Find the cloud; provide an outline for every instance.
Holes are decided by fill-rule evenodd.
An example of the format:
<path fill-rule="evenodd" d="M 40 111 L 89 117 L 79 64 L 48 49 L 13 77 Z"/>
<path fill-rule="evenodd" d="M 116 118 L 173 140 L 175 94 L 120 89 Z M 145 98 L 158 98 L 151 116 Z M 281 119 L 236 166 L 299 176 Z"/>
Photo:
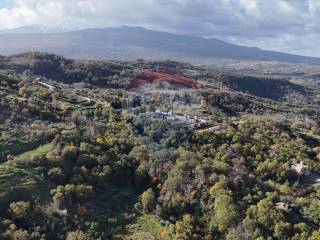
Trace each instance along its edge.
<path fill-rule="evenodd" d="M 320 0 L 314 0 L 183 0 L 52 0 L 9 0 L 11 7 L 0 9 L 0 28 L 9 28 L 32 24 L 37 24 L 49 26 L 58 26 L 82 28 L 117 26 L 125 25 L 142 26 L 152 29 L 190 35 L 212 37 L 216 37 L 237 43 L 277 50 L 283 49 L 287 51 L 320 55 L 320 47 L 312 42 L 308 44 L 302 38 L 308 41 L 319 41 L 320 27 Z M 318 48 L 315 52 L 311 48 Z"/>

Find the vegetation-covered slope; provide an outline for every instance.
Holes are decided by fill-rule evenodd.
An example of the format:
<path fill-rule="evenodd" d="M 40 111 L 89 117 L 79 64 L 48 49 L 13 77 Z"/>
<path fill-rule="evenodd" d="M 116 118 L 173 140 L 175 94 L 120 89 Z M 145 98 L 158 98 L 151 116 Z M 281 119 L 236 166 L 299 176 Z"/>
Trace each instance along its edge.
<path fill-rule="evenodd" d="M 142 66 L 169 65 L 173 62 L 156 63 L 139 61 L 118 64 L 126 73 L 117 75 L 121 83 L 115 88 L 97 85 L 72 86 L 75 80 L 52 81 L 55 79 L 41 79 L 54 88 L 46 87 L 37 80 L 38 76 L 31 67 L 6 58 L 2 66 L 0 92 L 0 209 L 0 239 L 28 239 L 32 240 L 49 239 L 160 239 L 174 240 L 205 239 L 296 239 L 319 239 L 320 215 L 319 179 L 320 175 L 320 137 L 318 123 L 314 113 L 298 111 L 295 106 L 287 105 L 285 100 L 275 101 L 250 95 L 229 89 L 220 90 L 218 78 L 215 82 L 212 76 L 205 77 L 206 70 L 181 64 L 206 89 L 182 89 L 174 87 L 154 86 L 144 91 L 125 91 L 130 76 Z M 188 114 L 206 121 L 208 125 L 200 130 L 171 120 L 151 118 L 141 113 L 154 110 L 171 111 L 179 117 L 188 119 Z M 86 63 L 67 60 L 64 70 L 75 64 L 85 69 Z M 95 101 L 88 106 L 76 98 L 87 97 Z M 117 82 L 115 77 L 106 76 L 106 81 Z M 276 113 L 283 118 L 272 118 Z M 296 167 L 303 166 L 303 172 Z M 94 65 L 100 65 L 96 62 L 89 62 Z M 100 68 L 108 63 L 102 62 Z"/>

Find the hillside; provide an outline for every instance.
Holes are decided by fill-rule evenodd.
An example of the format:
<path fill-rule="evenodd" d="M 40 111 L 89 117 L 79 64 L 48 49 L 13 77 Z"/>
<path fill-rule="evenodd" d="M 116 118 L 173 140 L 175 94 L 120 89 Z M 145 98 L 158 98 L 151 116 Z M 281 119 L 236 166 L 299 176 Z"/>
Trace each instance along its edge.
<path fill-rule="evenodd" d="M 207 79 L 213 79 L 217 81 L 221 84 L 221 87 L 225 86 L 235 90 L 251 94 L 259 97 L 272 99 L 279 100 L 289 93 L 296 93 L 300 95 L 308 96 L 308 89 L 301 85 L 295 84 L 286 78 L 277 78 L 270 76 L 260 76 L 260 77 L 247 74 L 241 74 L 229 73 L 221 71 L 212 71 L 207 74 Z"/>
<path fill-rule="evenodd" d="M 53 52 L 68 57 L 76 58 L 134 60 L 139 58 L 150 59 L 174 59 L 178 60 L 193 59 L 202 62 L 212 59 L 234 59 L 280 61 L 288 62 L 320 63 L 319 59 L 263 50 L 256 48 L 244 47 L 231 44 L 215 39 L 210 39 L 172 34 L 163 32 L 158 32 L 149 30 L 139 27 L 121 27 L 119 28 L 91 29 L 57 33 L 18 33 L 0 33 L 0 54 L 5 55 L 13 54 L 28 51 L 38 51 Z"/>
<path fill-rule="evenodd" d="M 295 106 L 292 99 L 287 103 L 286 97 L 301 90 L 299 85 L 286 80 L 256 77 L 212 70 L 172 61 L 88 61 L 67 59 L 60 56 L 38 52 L 22 54 L 1 58 L 0 66 L 0 240 L 91 240 L 100 239 L 139 240 L 143 239 L 168 240 L 197 240 L 208 239 L 227 240 L 250 239 L 303 239 L 318 240 L 320 235 L 319 183 L 320 179 L 320 152 L 319 105 L 314 108 L 302 97 Z M 260 97 L 259 85 L 271 92 L 281 86 L 276 98 Z M 133 82 L 143 89 L 127 88 Z M 246 80 L 255 85 L 254 90 L 247 87 Z M 304 90 L 300 93 L 308 99 L 310 93 Z M 147 79 L 142 78 L 147 71 Z M 197 88 L 187 88 L 195 84 Z"/>
<path fill-rule="evenodd" d="M 157 96 L 159 90 L 163 91 L 163 99 L 170 102 L 175 96 L 165 98 L 165 89 L 174 90 L 172 94 L 185 88 L 192 90 L 198 95 L 207 98 L 209 91 L 210 100 L 214 106 L 227 113 L 237 114 L 241 112 L 256 112 L 263 113 L 270 112 L 274 113 L 281 112 L 288 114 L 305 111 L 314 117 L 319 114 L 318 107 L 319 103 L 318 86 L 311 87 L 294 83 L 287 79 L 273 78 L 269 76 L 259 77 L 246 74 L 237 74 L 201 68 L 189 64 L 172 61 L 146 61 L 142 60 L 125 62 L 116 60 L 108 61 L 99 61 L 75 60 L 52 54 L 36 52 L 30 52 L 11 56 L 0 59 L 0 70 L 10 71 L 27 76 L 33 75 L 46 78 L 58 83 L 69 84 L 77 84 L 74 86 L 89 86 L 107 89 L 130 89 L 135 91 L 137 87 L 148 94 Z M 76 101 L 89 101 L 88 96 L 83 96 L 82 100 L 76 97 L 76 94 L 72 94 Z M 76 91 L 70 88 L 71 93 Z"/>
<path fill-rule="evenodd" d="M 283 99 L 289 94 L 294 93 L 307 99 L 309 93 L 307 88 L 293 83 L 286 79 L 267 77 L 257 77 L 246 74 L 237 74 L 213 70 L 207 70 L 187 64 L 171 61 L 156 62 L 150 61 L 134 61 L 130 62 L 116 61 L 97 61 L 75 60 L 52 54 L 36 52 L 31 52 L 0 58 L 0 69 L 11 69 L 18 72 L 30 71 L 32 74 L 42 76 L 60 82 L 69 83 L 78 83 L 82 82 L 102 87 L 125 88 L 133 88 L 148 83 L 158 83 L 162 81 L 183 86 L 194 88 L 201 85 L 199 81 L 205 79 L 205 82 L 214 84 L 218 87 L 222 84 L 232 90 L 250 94 L 259 97 L 277 100 Z M 187 74 L 182 73 L 187 71 Z"/>

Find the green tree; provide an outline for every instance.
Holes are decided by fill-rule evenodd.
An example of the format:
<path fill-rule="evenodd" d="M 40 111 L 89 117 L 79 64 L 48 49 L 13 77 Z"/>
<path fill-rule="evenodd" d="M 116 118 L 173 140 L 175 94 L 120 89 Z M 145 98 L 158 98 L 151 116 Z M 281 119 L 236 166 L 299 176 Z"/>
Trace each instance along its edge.
<path fill-rule="evenodd" d="M 275 238 L 280 240 L 283 239 L 288 239 L 289 235 L 291 231 L 291 227 L 290 223 L 281 221 L 281 222 L 276 223 L 275 227 L 274 228 L 274 234 L 273 234 Z"/>
<path fill-rule="evenodd" d="M 320 201 L 314 200 L 315 201 L 311 201 L 311 202 L 308 206 L 304 207 L 303 208 L 303 212 L 304 216 L 313 222 L 318 225 L 320 224 Z"/>
<path fill-rule="evenodd" d="M 54 167 L 49 170 L 48 175 L 54 182 L 58 183 L 62 183 L 64 180 L 65 176 L 62 169 L 59 167 Z"/>
<path fill-rule="evenodd" d="M 77 147 L 73 146 L 65 146 L 63 150 L 62 151 L 62 156 L 63 160 L 68 161 L 73 160 L 77 157 L 78 151 Z"/>
<path fill-rule="evenodd" d="M 58 209 L 60 209 L 64 208 L 65 204 L 64 206 L 65 198 L 62 192 L 56 192 L 53 196 L 53 206 Z"/>
<path fill-rule="evenodd" d="M 282 210 L 280 210 L 276 209 L 271 199 L 269 198 L 265 198 L 261 200 L 260 200 L 256 206 L 252 206 L 248 209 L 247 213 L 247 217 L 251 218 L 249 219 L 254 219 L 262 225 L 267 229 L 269 230 L 269 234 L 273 233 L 274 231 L 277 236 L 281 231 L 285 230 L 285 226 L 282 224 L 280 224 L 281 222 L 285 222 L 285 218 L 283 213 Z M 274 229 L 277 223 L 279 223 L 278 227 Z"/>
<path fill-rule="evenodd" d="M 90 185 L 82 185 L 84 184 L 76 185 L 72 184 L 68 184 L 64 186 L 59 186 L 55 189 L 51 189 L 51 195 L 53 195 L 53 202 L 56 208 L 63 208 L 65 203 L 68 203 L 69 206 L 76 202 L 79 202 L 87 200 L 93 193 L 93 187 Z"/>
<path fill-rule="evenodd" d="M 13 216 L 20 219 L 26 218 L 28 214 L 29 214 L 31 209 L 30 208 L 30 203 L 28 202 L 22 201 L 18 201 L 20 202 L 12 202 L 10 205 L 10 210 Z"/>
<path fill-rule="evenodd" d="M 89 240 L 88 236 L 82 231 L 76 230 L 78 231 L 69 232 L 67 235 L 67 236 L 66 240 Z"/>
<path fill-rule="evenodd" d="M 30 234 L 29 235 L 28 231 L 22 229 L 18 229 L 14 224 L 11 224 L 5 235 L 6 237 L 3 239 L 14 240 L 27 240 L 31 239 Z M 0 239 L 2 239 L 1 236 L 0 234 Z"/>
<path fill-rule="evenodd" d="M 152 210 L 153 208 L 154 210 L 155 204 L 155 195 L 152 189 L 150 188 L 144 192 L 143 193 L 141 197 L 141 201 L 144 209 L 148 211 Z"/>
<path fill-rule="evenodd" d="M 319 240 L 320 238 L 320 231 L 314 231 L 313 233 L 312 231 L 311 239 L 309 240 Z"/>
<path fill-rule="evenodd" d="M 175 227 L 175 231 L 174 240 L 191 240 L 195 238 L 193 238 L 194 226 L 194 221 L 193 217 L 189 214 L 185 214 L 182 219 L 182 220 L 176 222 Z"/>
<path fill-rule="evenodd" d="M 224 191 L 221 191 L 220 193 L 216 195 L 214 206 L 214 214 L 211 223 L 213 227 L 217 227 L 220 232 L 224 232 L 235 223 L 239 216 L 239 214 L 231 196 L 227 195 Z"/>

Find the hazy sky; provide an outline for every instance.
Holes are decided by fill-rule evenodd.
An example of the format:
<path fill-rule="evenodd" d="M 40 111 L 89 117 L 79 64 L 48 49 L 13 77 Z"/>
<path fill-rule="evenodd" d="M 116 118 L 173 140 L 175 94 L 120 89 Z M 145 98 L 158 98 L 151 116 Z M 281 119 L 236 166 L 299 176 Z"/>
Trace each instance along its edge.
<path fill-rule="evenodd" d="M 141 26 L 151 29 L 176 33 L 207 37 L 216 37 L 234 43 L 249 46 L 257 46 L 262 48 L 320 57 L 320 0 L 0 0 L 0 29 L 5 29 L 34 24 L 49 26 L 61 26 L 72 28 L 104 27 L 125 25 L 130 26 Z"/>

